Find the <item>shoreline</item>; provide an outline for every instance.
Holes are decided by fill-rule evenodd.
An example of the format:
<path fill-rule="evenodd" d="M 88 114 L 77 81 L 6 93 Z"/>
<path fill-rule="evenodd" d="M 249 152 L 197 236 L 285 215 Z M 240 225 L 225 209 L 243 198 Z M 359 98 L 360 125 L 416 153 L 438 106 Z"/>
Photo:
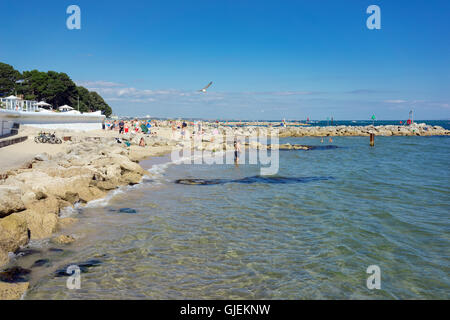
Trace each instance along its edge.
<path fill-rule="evenodd" d="M 73 140 L 48 153 L 40 153 L 31 160 L 27 159 L 25 164 L 3 170 L 0 176 L 0 268 L 7 266 L 10 261 L 10 252 L 14 253 L 24 247 L 32 240 L 48 239 L 60 244 L 69 243 L 74 240 L 70 235 L 64 235 L 54 238 L 53 234 L 76 222 L 75 218 L 59 216 L 63 209 L 72 208 L 76 205 L 86 205 L 91 201 L 105 198 L 114 190 L 127 185 L 134 185 L 140 183 L 144 175 L 153 176 L 140 166 L 139 162 L 159 155 L 168 154 L 174 145 L 164 138 L 154 138 L 156 146 L 141 147 L 133 145 L 126 147 L 124 143 L 118 144 L 115 137 L 101 137 L 100 141 L 87 139 L 85 134 L 72 133 Z M 29 282 L 0 281 L 0 300 L 7 299 L 19 299 L 25 293 L 29 286 Z M 25 146 L 14 145 L 18 148 Z M 152 140 L 151 136 L 146 140 Z"/>
<path fill-rule="evenodd" d="M 10 262 L 10 252 L 14 253 L 28 244 L 30 240 L 50 239 L 60 244 L 69 243 L 76 240 L 69 235 L 54 237 L 54 233 L 64 230 L 69 225 L 77 222 L 77 218 L 60 216 L 61 211 L 76 205 L 86 206 L 90 201 L 102 199 L 122 186 L 139 184 L 145 175 L 152 176 L 150 172 L 143 168 L 140 163 L 155 157 L 167 155 L 175 148 L 183 146 L 186 141 L 178 135 L 174 135 L 168 125 L 154 128 L 158 136 L 146 136 L 141 134 L 122 136 L 112 131 L 87 132 L 57 131 L 58 136 L 71 136 L 71 141 L 64 142 L 60 145 L 48 145 L 36 144 L 29 138 L 27 142 L 6 147 L 0 150 L 11 152 L 0 160 L 2 171 L 0 175 L 0 271 Z M 358 127 L 354 130 L 349 130 L 350 127 L 328 127 L 284 128 L 280 129 L 280 137 L 324 136 L 331 135 L 357 136 L 370 134 L 366 130 L 376 130 L 378 135 L 394 136 L 403 135 L 450 135 L 450 131 L 440 127 L 427 128 L 426 126 L 413 126 L 407 131 L 398 129 L 398 126 L 391 126 L 393 131 L 386 131 L 386 126 L 373 127 L 369 125 L 362 130 Z M 20 299 L 28 288 L 29 282 L 17 282 L 11 283 L 0 281 L 0 299 Z M 229 151 L 233 146 L 213 139 L 215 127 L 206 125 L 201 150 L 220 150 Z M 254 136 L 261 132 L 259 128 L 252 127 L 226 128 L 218 126 L 221 133 L 245 136 Z M 31 136 L 41 130 L 25 127 L 22 133 Z M 264 147 L 259 143 L 251 142 L 245 147 L 258 148 Z M 145 137 L 146 147 L 137 146 L 140 137 Z M 118 138 L 132 142 L 131 146 L 127 146 L 123 143 L 116 143 Z M 280 149 L 292 149 L 298 147 L 287 145 L 279 145 Z M 8 163 L 17 165 L 7 168 Z M 400 134 L 392 134 L 397 129 Z M 23 159 L 25 164 L 19 164 Z"/>

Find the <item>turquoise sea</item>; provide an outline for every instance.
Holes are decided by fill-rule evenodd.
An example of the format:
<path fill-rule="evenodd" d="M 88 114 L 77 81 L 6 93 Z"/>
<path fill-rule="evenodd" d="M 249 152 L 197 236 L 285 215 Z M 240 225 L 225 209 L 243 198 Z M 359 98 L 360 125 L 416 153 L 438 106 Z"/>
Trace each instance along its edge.
<path fill-rule="evenodd" d="M 280 170 L 275 177 L 260 176 L 259 165 L 167 165 L 168 157 L 156 158 L 143 162 L 155 176 L 144 179 L 143 183 L 112 194 L 108 198 L 67 213 L 78 218 L 79 222 L 64 232 L 76 235 L 78 240 L 70 246 L 57 246 L 44 242 L 33 242 L 29 254 L 17 260 L 17 264 L 31 269 L 31 288 L 25 299 L 350 299 L 450 299 L 450 189 L 450 137 L 409 137 L 376 137 L 376 147 L 369 147 L 368 137 L 335 137 L 332 142 L 321 143 L 319 138 L 285 138 L 281 142 L 322 146 L 330 144 L 338 148 L 303 151 L 280 151 Z M 81 266 L 81 290 L 67 290 L 65 270 L 71 263 Z M 369 290 L 366 285 L 369 265 L 378 265 L 381 271 L 381 289 Z M 206 184 L 192 185 L 174 183 L 179 179 L 201 179 Z"/>

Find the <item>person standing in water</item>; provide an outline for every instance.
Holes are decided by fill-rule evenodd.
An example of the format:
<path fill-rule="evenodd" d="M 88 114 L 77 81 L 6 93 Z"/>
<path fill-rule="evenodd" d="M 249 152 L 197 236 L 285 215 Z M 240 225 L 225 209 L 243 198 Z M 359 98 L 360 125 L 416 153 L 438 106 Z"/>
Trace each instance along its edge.
<path fill-rule="evenodd" d="M 238 163 L 239 159 L 239 154 L 241 150 L 240 149 L 240 144 L 238 140 L 236 138 L 234 141 L 234 150 L 235 148 L 234 155 L 234 159 L 236 164 Z"/>

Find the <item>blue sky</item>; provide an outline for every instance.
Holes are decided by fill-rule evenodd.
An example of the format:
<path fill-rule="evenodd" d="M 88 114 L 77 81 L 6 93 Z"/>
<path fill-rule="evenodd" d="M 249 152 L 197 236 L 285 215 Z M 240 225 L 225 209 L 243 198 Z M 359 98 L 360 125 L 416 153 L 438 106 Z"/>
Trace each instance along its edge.
<path fill-rule="evenodd" d="M 65 72 L 76 82 L 100 93 L 118 115 L 252 119 L 325 119 L 332 116 L 336 119 L 369 119 L 373 113 L 380 119 L 407 119 L 409 110 L 414 109 L 416 119 L 450 119 L 450 1 L 381 1 L 377 0 L 315 1 L 186 0 L 174 1 L 80 1 L 26 1 L 4 0 L 0 2 L 0 61 L 12 65 L 20 71 L 33 69 Z M 381 30 L 369 30 L 366 26 L 366 7 L 376 3 L 381 9 Z M 81 8 L 81 30 L 67 30 L 67 6 L 75 4 Z M 206 94 L 195 92 L 210 81 L 215 82 Z"/>

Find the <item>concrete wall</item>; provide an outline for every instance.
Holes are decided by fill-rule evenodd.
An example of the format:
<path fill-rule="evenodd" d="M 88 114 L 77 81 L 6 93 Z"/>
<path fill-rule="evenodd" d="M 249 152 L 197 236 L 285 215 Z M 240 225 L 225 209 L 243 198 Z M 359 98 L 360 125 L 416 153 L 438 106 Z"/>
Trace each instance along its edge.
<path fill-rule="evenodd" d="M 49 130 L 56 129 L 88 130 L 101 129 L 103 120 L 105 119 L 105 115 L 93 114 L 73 114 L 61 113 L 27 112 L 15 111 L 0 109 L 0 121 L 10 121 L 18 123 L 22 125 L 26 125 Z"/>
<path fill-rule="evenodd" d="M 0 119 L 0 136 L 8 135 L 11 134 L 11 130 L 14 124 L 14 122 L 12 121 L 7 121 Z"/>

